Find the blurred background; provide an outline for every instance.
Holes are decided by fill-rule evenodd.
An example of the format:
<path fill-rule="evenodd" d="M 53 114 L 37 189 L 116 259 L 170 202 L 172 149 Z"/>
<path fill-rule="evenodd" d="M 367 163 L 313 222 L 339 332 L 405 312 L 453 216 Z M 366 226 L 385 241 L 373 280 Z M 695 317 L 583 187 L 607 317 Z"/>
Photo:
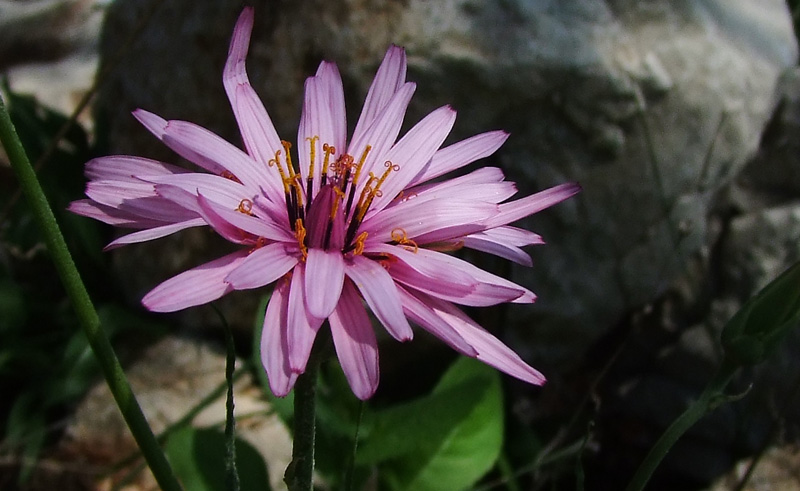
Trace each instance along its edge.
<path fill-rule="evenodd" d="M 721 360 L 718 333 L 743 302 L 800 257 L 800 75 L 795 21 L 800 17 L 798 0 L 403 0 L 253 0 L 257 17 L 247 63 L 250 77 L 284 140 L 295 141 L 304 81 L 324 58 L 336 62 L 343 78 L 351 127 L 385 49 L 393 43 L 407 48 L 410 80 L 419 84 L 406 119 L 406 128 L 442 104 L 452 104 L 459 114 L 450 142 L 496 128 L 512 133 L 504 148 L 479 164 L 499 165 L 525 195 L 563 182 L 579 181 L 583 193 L 522 223 L 543 236 L 548 245 L 530 249 L 535 264 L 530 270 L 474 253 L 469 259 L 538 293 L 535 305 L 508 305 L 469 313 L 549 377 L 545 388 L 530 387 L 509 378 L 491 379 L 498 396 L 485 406 L 500 424 L 498 450 L 475 465 L 477 477 L 465 486 L 480 489 L 621 489 L 659 434 L 700 391 Z M 122 152 L 185 165 L 129 114 L 137 108 L 200 124 L 241 145 L 220 78 L 232 30 L 243 3 L 201 0 L 0 0 L 0 67 L 3 94 L 100 314 L 155 431 L 164 432 L 171 457 L 189 474 L 207 455 L 185 461 L 176 456 L 215 443 L 224 413 L 217 389 L 225 380 L 221 319 L 207 306 L 168 316 L 145 313 L 138 299 L 162 280 L 215 256 L 224 245 L 206 230 L 192 230 L 154 242 L 102 253 L 115 231 L 64 211 L 70 201 L 83 197 L 83 164 L 92 157 Z M 4 155 L 0 155 L 0 390 L 0 489 L 151 489 L 154 485 L 138 464 L 136 448 L 107 393 Z M 680 440 L 655 476 L 650 489 L 800 489 L 800 332 L 793 332 L 769 361 L 740 373 L 733 390 L 742 397 L 721 406 Z M 217 304 L 235 331 L 241 363 L 237 397 L 243 453 L 277 490 L 291 452 L 286 401 L 269 401 L 252 345 L 268 291 L 229 295 Z M 367 410 L 382 415 L 429 396 L 457 356 L 422 334 L 404 346 L 385 338 L 381 348 L 381 387 Z M 358 406 L 332 363 L 324 373 L 320 454 L 349 454 Z M 386 477 L 412 465 L 395 456 L 360 462 L 363 486 L 372 489 L 416 488 Z M 320 486 L 338 490 L 336 457 L 319 457 Z"/>

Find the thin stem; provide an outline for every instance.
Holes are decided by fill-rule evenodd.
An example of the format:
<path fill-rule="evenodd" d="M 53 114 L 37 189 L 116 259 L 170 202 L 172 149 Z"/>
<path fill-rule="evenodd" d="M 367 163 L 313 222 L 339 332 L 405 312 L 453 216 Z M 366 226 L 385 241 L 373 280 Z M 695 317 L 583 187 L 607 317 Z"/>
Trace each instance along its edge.
<path fill-rule="evenodd" d="M 353 488 L 353 481 L 356 462 L 358 445 L 360 434 L 360 429 L 361 427 L 365 404 L 363 400 L 359 402 L 359 406 L 357 419 L 354 437 L 353 448 L 351 456 L 351 461 L 346 472 L 344 489 L 347 491 L 351 491 Z"/>
<path fill-rule="evenodd" d="M 304 373 L 298 376 L 294 389 L 294 440 L 292 456 L 292 461 L 287 468 L 284 476 L 284 480 L 290 491 L 312 491 L 312 477 L 314 466 L 315 427 L 315 414 L 317 375 L 319 368 L 319 361 L 312 355 Z"/>
<path fill-rule="evenodd" d="M 227 387 L 226 410 L 225 436 L 226 440 L 226 456 L 225 460 L 226 474 L 226 489 L 229 491 L 239 491 L 240 487 L 240 482 L 236 464 L 235 427 L 233 381 L 236 359 L 235 346 L 232 331 L 221 311 L 216 306 L 212 304 L 212 306 L 220 318 L 224 326 L 227 356 L 226 357 L 226 377 Z"/>
<path fill-rule="evenodd" d="M 100 365 L 109 387 L 124 418 L 143 454 L 157 482 L 164 491 L 179 491 L 181 487 L 143 414 L 126 378 L 123 370 L 109 341 L 100 325 L 100 321 L 70 254 L 52 211 L 20 141 L 1 96 L 0 98 L 0 139 L 5 149 L 12 167 L 17 175 L 24 194 L 33 211 L 44 237 L 44 241 L 94 354 Z"/>
<path fill-rule="evenodd" d="M 655 470 L 669 451 L 681 436 L 699 420 L 716 407 L 716 403 L 719 398 L 724 397 L 724 390 L 738 367 L 724 362 L 722 366 L 704 390 L 698 399 L 685 410 L 665 431 L 649 452 L 629 483 L 625 491 L 642 491 Z"/>

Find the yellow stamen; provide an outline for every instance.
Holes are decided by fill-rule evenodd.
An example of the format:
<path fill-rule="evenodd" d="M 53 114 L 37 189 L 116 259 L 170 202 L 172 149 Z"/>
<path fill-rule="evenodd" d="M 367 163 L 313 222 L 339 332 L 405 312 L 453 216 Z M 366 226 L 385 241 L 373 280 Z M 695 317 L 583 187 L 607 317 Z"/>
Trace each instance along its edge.
<path fill-rule="evenodd" d="M 407 234 L 405 230 L 401 228 L 396 228 L 392 230 L 391 235 L 392 240 L 403 246 L 408 250 L 414 253 L 417 253 L 419 249 L 418 245 L 412 240 L 408 238 Z"/>
<path fill-rule="evenodd" d="M 369 152 L 371 151 L 372 147 L 371 145 L 367 145 L 364 150 L 358 163 L 356 169 L 353 179 L 353 186 L 355 186 L 358 182 L 361 171 L 366 159 Z"/>
<path fill-rule="evenodd" d="M 285 193 L 289 194 L 289 184 L 288 177 L 280 161 L 280 156 L 281 152 L 279 149 L 275 154 L 275 158 L 268 161 L 268 167 L 276 166 L 278 170 L 282 180 L 284 187 Z"/>
<path fill-rule="evenodd" d="M 302 261 L 305 262 L 307 255 L 307 248 L 305 244 L 305 239 L 307 233 L 303 223 L 302 219 L 299 218 L 295 220 L 295 237 L 297 238 L 299 246 L 302 256 Z"/>
<path fill-rule="evenodd" d="M 291 146 L 292 146 L 290 142 L 285 140 L 281 140 L 281 143 L 285 150 L 287 166 L 290 178 L 292 178 L 295 176 L 295 172 L 292 161 L 290 152 Z"/>
<path fill-rule="evenodd" d="M 354 249 L 353 251 L 354 255 L 361 255 L 363 252 L 365 246 L 365 242 L 368 236 L 368 232 L 364 231 L 355 239 L 354 244 Z"/>
<path fill-rule="evenodd" d="M 248 199 L 242 199 L 237 207 L 237 211 L 246 215 L 253 216 L 252 210 L 253 206 L 253 202 Z"/>
<path fill-rule="evenodd" d="M 307 179 L 313 179 L 314 175 L 315 166 L 316 148 L 316 143 L 319 138 L 317 135 L 312 137 L 306 137 L 305 140 L 309 142 L 310 146 L 310 165 L 308 174 Z"/>
<path fill-rule="evenodd" d="M 337 187 L 333 187 L 333 189 L 337 195 L 338 199 L 335 199 L 333 204 L 331 208 L 330 219 L 332 222 L 335 218 L 336 214 L 338 210 L 338 207 L 341 201 L 344 197 L 344 193 Z"/>
<path fill-rule="evenodd" d="M 386 161 L 384 165 L 386 169 L 377 183 L 375 188 L 376 192 L 377 192 L 392 170 L 396 172 L 400 169 L 399 165 L 394 164 L 390 161 Z"/>
<path fill-rule="evenodd" d="M 331 155 L 335 153 L 336 150 L 334 146 L 325 143 L 322 148 L 325 153 L 323 163 L 322 176 L 327 175 L 328 171 L 329 161 Z"/>
<path fill-rule="evenodd" d="M 370 173 L 370 178 L 365 185 L 360 195 L 356 208 L 355 218 L 359 223 L 362 221 L 371 202 L 373 197 L 373 188 L 371 187 L 373 182 L 377 181 L 376 177 Z"/>

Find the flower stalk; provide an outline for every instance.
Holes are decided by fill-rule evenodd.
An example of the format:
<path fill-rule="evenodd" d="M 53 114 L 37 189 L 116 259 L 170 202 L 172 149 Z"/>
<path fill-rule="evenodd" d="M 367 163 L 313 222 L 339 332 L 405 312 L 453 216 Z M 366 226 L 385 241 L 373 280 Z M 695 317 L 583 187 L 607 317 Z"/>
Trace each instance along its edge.
<path fill-rule="evenodd" d="M 319 364 L 318 359 L 311 359 L 304 373 L 298 376 L 294 389 L 294 435 L 292 459 L 284 474 L 284 480 L 290 491 L 311 491 L 313 487 L 313 480 L 316 421 L 316 389 Z"/>
<path fill-rule="evenodd" d="M 142 412 L 113 349 L 100 323 L 99 318 L 68 249 L 51 208 L 16 132 L 4 102 L 0 96 L 0 140 L 7 153 L 11 166 L 18 177 L 21 188 L 42 232 L 45 243 L 92 350 L 101 368 L 117 404 L 146 461 L 161 489 L 168 491 L 178 491 L 182 489 Z"/>
<path fill-rule="evenodd" d="M 689 406 L 665 431 L 649 452 L 637 470 L 625 491 L 641 491 L 647 484 L 655 470 L 680 437 L 699 420 L 718 406 L 719 402 L 727 399 L 724 390 L 738 369 L 738 365 L 725 360 L 720 368 L 696 401 Z"/>

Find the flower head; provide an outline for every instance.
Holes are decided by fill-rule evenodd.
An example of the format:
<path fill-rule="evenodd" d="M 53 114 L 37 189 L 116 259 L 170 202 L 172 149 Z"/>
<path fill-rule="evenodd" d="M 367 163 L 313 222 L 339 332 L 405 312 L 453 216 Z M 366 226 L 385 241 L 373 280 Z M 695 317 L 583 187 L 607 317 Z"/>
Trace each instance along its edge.
<path fill-rule="evenodd" d="M 486 167 L 454 179 L 433 180 L 496 151 L 508 137 L 503 131 L 486 132 L 441 149 L 455 121 L 455 111 L 447 105 L 431 112 L 398 140 L 401 124 L 416 84 L 405 81 L 406 59 L 402 47 L 390 47 L 370 88 L 352 137 L 348 143 L 343 87 L 336 65 L 325 61 L 305 84 L 305 97 L 296 145 L 280 139 L 265 109 L 249 81 L 244 65 L 253 23 L 253 9 L 246 8 L 237 22 L 222 78 L 244 142 L 244 152 L 205 129 L 186 121 L 167 121 L 140 108 L 133 116 L 175 152 L 206 171 L 194 172 L 141 157 L 113 156 L 99 158 L 87 163 L 87 199 L 73 202 L 70 210 L 115 225 L 139 229 L 112 242 L 109 247 L 155 239 L 186 228 L 207 225 L 241 248 L 236 252 L 184 272 L 160 284 L 143 298 L 143 304 L 152 311 L 167 312 L 207 303 L 229 292 L 275 284 L 266 312 L 261 343 L 262 359 L 274 394 L 285 396 L 305 369 L 316 333 L 327 318 L 336 352 L 354 394 L 363 400 L 373 395 L 378 383 L 378 355 L 376 338 L 365 304 L 393 338 L 405 342 L 414 336 L 409 320 L 463 354 L 474 357 L 528 383 L 543 384 L 544 377 L 456 307 L 534 302 L 535 296 L 529 290 L 446 253 L 464 247 L 488 252 L 527 266 L 532 260 L 520 247 L 543 242 L 537 234 L 508 225 L 574 195 L 580 188 L 575 184 L 561 185 L 521 199 L 507 202 L 517 191 L 498 168 Z"/>

